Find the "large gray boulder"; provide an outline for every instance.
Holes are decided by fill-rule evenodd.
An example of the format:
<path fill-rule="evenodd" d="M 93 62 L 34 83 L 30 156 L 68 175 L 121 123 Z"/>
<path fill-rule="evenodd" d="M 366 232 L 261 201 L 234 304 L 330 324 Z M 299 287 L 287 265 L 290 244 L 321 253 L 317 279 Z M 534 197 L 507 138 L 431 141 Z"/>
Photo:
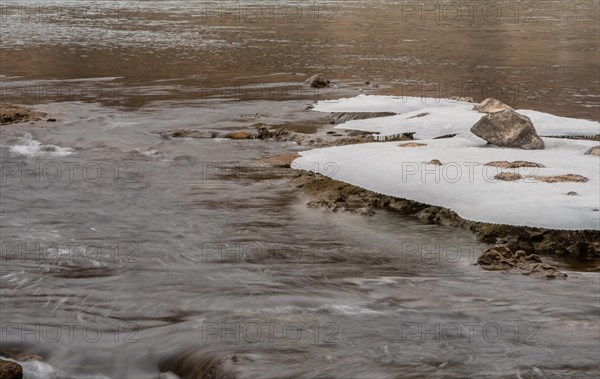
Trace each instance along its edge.
<path fill-rule="evenodd" d="M 488 114 L 484 116 L 472 127 L 470 131 L 477 136 L 496 146 L 525 149 L 529 150 L 538 149 L 544 149 L 544 141 L 538 136 L 531 120 L 527 117 L 519 114 L 510 108 L 505 110 Z"/>

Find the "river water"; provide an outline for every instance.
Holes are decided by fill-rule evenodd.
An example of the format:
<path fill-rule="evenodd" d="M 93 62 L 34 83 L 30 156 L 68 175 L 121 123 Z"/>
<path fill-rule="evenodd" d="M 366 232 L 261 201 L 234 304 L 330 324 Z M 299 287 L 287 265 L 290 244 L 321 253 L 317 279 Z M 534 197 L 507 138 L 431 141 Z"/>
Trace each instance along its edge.
<path fill-rule="evenodd" d="M 594 266 L 551 260 L 569 275 L 567 280 L 548 281 L 481 270 L 473 264 L 484 248 L 470 231 L 420 223 L 415 219 L 381 211 L 371 217 L 306 208 L 307 199 L 290 185 L 282 170 L 254 166 L 258 158 L 302 150 L 292 143 L 219 139 L 162 139 L 157 132 L 176 129 L 235 131 L 259 122 L 310 132 L 327 121 L 304 108 L 314 100 L 367 93 L 431 97 L 496 95 L 517 108 L 527 108 L 598 121 L 598 3 L 561 1 L 491 2 L 405 2 L 356 0 L 316 2 L 221 2 L 186 1 L 88 2 L 2 1 L 1 56 L 2 101 L 35 105 L 58 121 L 4 126 L 0 128 L 2 169 L 0 207 L 2 234 L 1 297 L 2 355 L 37 354 L 43 360 L 23 362 L 28 378 L 156 378 L 168 370 L 182 378 L 207 378 L 598 377 L 600 279 Z M 298 84 L 320 70 L 335 83 L 326 91 L 310 91 Z M 365 79 L 380 86 L 358 91 Z"/>

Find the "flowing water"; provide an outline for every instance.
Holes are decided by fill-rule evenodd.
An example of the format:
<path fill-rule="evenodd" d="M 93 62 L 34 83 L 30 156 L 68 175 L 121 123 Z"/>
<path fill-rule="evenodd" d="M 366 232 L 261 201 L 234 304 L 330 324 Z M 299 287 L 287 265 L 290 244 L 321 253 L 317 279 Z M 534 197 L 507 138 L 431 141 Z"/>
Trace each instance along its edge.
<path fill-rule="evenodd" d="M 168 370 L 182 378 L 221 378 L 574 377 L 598 377 L 600 279 L 594 265 L 552 260 L 570 275 L 567 280 L 549 281 L 486 271 L 472 265 L 485 246 L 477 242 L 470 231 L 426 224 L 397 214 L 381 212 L 371 217 L 306 208 L 304 195 L 290 185 L 284 171 L 254 165 L 258 158 L 302 150 L 293 143 L 220 139 L 163 139 L 157 132 L 184 128 L 225 132 L 243 129 L 258 121 L 309 132 L 327 121 L 303 108 L 315 99 L 357 95 L 365 79 L 380 85 L 361 92 L 430 97 L 459 96 L 499 96 L 514 106 L 599 121 L 598 3 L 594 1 L 468 2 L 327 1 L 321 2 L 215 2 L 174 0 L 127 2 L 2 2 L 0 70 L 3 102 L 34 104 L 58 121 L 1 126 L 1 336 L 0 355 L 37 354 L 43 360 L 23 362 L 27 376 L 35 378 L 156 378 Z M 320 70 L 335 82 L 332 90 L 309 91 L 299 83 Z"/>

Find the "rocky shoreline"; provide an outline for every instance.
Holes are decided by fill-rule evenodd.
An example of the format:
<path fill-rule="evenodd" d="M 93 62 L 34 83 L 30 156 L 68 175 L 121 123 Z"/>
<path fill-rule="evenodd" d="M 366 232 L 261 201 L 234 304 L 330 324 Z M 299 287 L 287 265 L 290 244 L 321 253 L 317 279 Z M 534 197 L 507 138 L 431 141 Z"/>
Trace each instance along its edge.
<path fill-rule="evenodd" d="M 291 183 L 310 197 L 309 207 L 319 208 L 334 212 L 345 211 L 366 215 L 372 215 L 377 210 L 384 210 L 414 217 L 425 223 L 470 229 L 481 242 L 492 244 L 503 244 L 512 250 L 522 250 L 532 253 L 550 255 L 575 257 L 581 259 L 600 259 L 600 231 L 583 230 L 579 231 L 556 230 L 522 226 L 492 224 L 467 220 L 462 218 L 450 209 L 426 204 L 410 200 L 397 198 L 380 194 L 345 183 L 328 178 L 322 175 L 308 172 L 301 172 L 291 179 Z"/>
<path fill-rule="evenodd" d="M 380 194 L 312 172 L 290 170 L 290 181 L 297 188 L 301 189 L 310 199 L 307 206 L 334 212 L 352 212 L 368 216 L 373 215 L 376 210 L 384 210 L 414 217 L 425 223 L 470 229 L 480 241 L 489 244 L 502 244 L 514 251 L 523 250 L 529 253 L 575 258 L 581 260 L 600 259 L 600 231 L 590 230 L 559 230 L 534 227 L 495 224 L 466 220 L 450 209 L 409 200 Z M 291 141 L 303 146 L 324 147 L 380 141 L 373 138 L 373 134 L 348 130 L 344 136 L 338 129 L 335 134 L 328 130 L 323 137 L 289 131 L 284 128 L 270 129 L 265 125 L 259 125 L 259 139 L 271 139 L 277 141 Z M 372 118 L 384 116 L 380 113 L 349 113 L 331 113 L 331 124 L 336 124 L 341 120 Z M 260 165 L 270 165 L 275 162 L 274 167 L 289 167 L 297 154 L 284 155 L 261 160 Z M 398 136 L 398 141 L 409 141 L 414 139 L 409 133 Z M 591 138 L 582 138 L 596 140 L 595 136 Z M 491 103 L 497 107 L 499 103 Z"/>

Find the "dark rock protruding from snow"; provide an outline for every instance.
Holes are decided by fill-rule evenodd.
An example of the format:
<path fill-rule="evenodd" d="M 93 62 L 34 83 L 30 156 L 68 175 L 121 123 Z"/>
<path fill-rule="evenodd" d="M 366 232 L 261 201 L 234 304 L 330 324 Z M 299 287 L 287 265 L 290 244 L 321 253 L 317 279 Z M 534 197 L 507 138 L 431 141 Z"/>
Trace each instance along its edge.
<path fill-rule="evenodd" d="M 316 88 L 320 88 L 329 87 L 330 83 L 330 81 L 321 73 L 319 73 L 314 75 L 305 81 L 306 84 L 310 85 L 310 87 Z"/>
<path fill-rule="evenodd" d="M 544 142 L 538 135 L 531 121 L 528 117 L 519 114 L 510 108 L 505 110 L 488 114 L 482 117 L 470 130 L 475 135 L 485 140 L 489 143 L 501 147 L 519 148 L 528 150 L 544 149 Z"/>
<path fill-rule="evenodd" d="M 333 112 L 331 114 L 332 120 L 334 124 L 339 124 L 344 123 L 348 121 L 354 120 L 358 120 L 375 118 L 393 116 L 397 114 L 393 112 Z"/>

